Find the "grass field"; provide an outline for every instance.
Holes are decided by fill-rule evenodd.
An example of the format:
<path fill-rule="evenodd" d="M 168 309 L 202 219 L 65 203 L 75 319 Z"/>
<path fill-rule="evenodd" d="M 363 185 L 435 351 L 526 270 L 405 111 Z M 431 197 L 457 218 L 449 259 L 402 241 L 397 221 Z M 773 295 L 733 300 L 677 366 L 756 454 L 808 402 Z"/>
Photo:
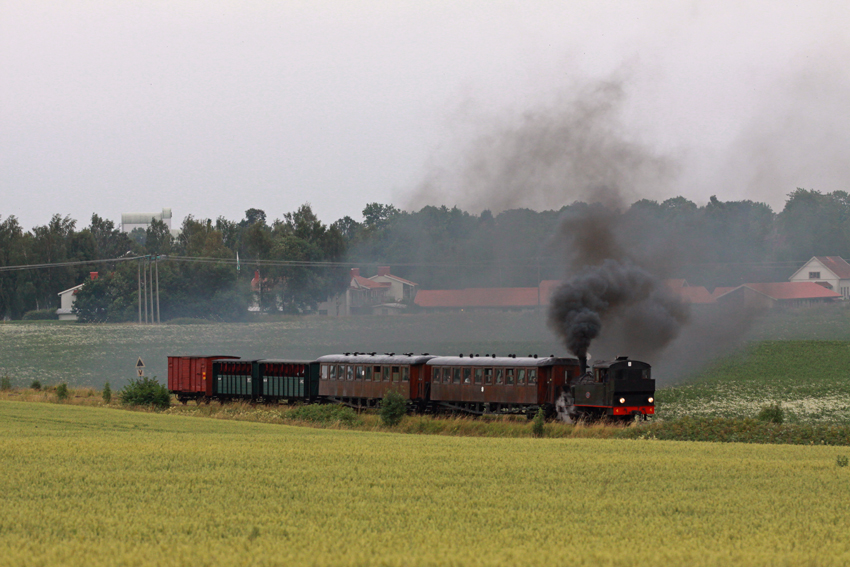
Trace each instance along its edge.
<path fill-rule="evenodd" d="M 16 386 L 28 386 L 35 378 L 48 385 L 64 381 L 70 385 L 100 387 L 107 381 L 119 388 L 135 375 L 135 363 L 139 356 L 145 362 L 147 376 L 167 376 L 167 356 L 185 354 L 232 354 L 248 358 L 285 358 L 308 359 L 331 353 L 353 351 L 457 353 L 461 352 L 536 353 L 555 353 L 563 351 L 546 327 L 544 314 L 525 311 L 521 313 L 456 313 L 391 317 L 356 317 L 341 319 L 322 317 L 299 317 L 279 318 L 267 323 L 248 323 L 141 326 L 133 324 L 90 325 L 50 322 L 0 323 L 0 376 L 8 374 Z"/>
<path fill-rule="evenodd" d="M 134 365 L 138 357 L 144 358 L 147 376 L 167 376 L 166 356 L 176 354 L 233 354 L 245 357 L 292 357 L 303 359 L 335 352 L 359 351 L 398 352 L 427 352 L 445 354 L 472 353 L 563 354 L 564 350 L 548 329 L 543 312 L 480 313 L 462 312 L 388 317 L 354 317 L 343 319 L 316 317 L 280 317 L 261 323 L 142 326 L 131 324 L 107 325 L 86 325 L 58 322 L 24 322 L 0 323 L 0 376 L 9 375 L 16 386 L 28 386 L 35 378 L 48 385 L 66 381 L 69 385 L 100 387 L 107 381 L 119 388 L 135 375 Z M 850 340 L 850 310 L 834 306 L 790 311 L 777 311 L 758 321 L 745 337 L 751 341 L 774 340 Z M 658 375 L 663 384 L 689 377 Z M 595 352 L 599 356 L 609 356 L 613 353 Z"/>
<path fill-rule="evenodd" d="M 847 448 L 597 440 L 485 439 L 335 431 L 48 404 L 0 402 L 0 461 L 3 470 L 0 506 L 0 557 L 4 565 L 225 565 L 542 565 L 846 565 L 850 560 L 850 520 L 846 513 L 850 467 L 836 467 L 836 456 L 850 452 Z"/>
<path fill-rule="evenodd" d="M 673 419 L 685 416 L 739 418 L 754 417 L 762 406 L 780 403 L 790 423 L 827 422 L 850 425 L 850 341 L 766 341 L 751 344 L 746 348 L 709 366 L 686 383 L 657 391 L 658 414 L 665 419 Z"/>

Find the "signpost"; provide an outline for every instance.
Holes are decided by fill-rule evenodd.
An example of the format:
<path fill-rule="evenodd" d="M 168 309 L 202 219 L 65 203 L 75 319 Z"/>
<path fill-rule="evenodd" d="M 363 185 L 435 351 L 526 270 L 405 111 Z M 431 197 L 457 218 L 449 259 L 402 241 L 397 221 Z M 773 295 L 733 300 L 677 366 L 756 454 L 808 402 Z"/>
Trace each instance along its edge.
<path fill-rule="evenodd" d="M 138 377 L 144 377 L 144 371 L 145 365 L 141 358 L 142 357 L 139 357 L 135 365 Z"/>

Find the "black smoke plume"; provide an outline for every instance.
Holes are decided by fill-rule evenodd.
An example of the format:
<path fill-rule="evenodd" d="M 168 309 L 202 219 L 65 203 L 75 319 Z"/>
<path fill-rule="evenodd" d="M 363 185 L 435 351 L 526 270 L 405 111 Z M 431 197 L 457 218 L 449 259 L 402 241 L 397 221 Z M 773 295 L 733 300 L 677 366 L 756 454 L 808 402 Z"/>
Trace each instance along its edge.
<path fill-rule="evenodd" d="M 622 347 L 645 358 L 660 351 L 676 337 L 688 319 L 688 308 L 664 286 L 663 282 L 642 268 L 627 261 L 607 259 L 597 266 L 590 266 L 563 284 L 554 292 L 549 309 L 548 320 L 550 326 L 564 342 L 565 346 L 577 357 L 586 357 L 591 342 L 599 336 L 605 323 L 617 321 L 621 329 L 629 329 L 622 336 Z"/>

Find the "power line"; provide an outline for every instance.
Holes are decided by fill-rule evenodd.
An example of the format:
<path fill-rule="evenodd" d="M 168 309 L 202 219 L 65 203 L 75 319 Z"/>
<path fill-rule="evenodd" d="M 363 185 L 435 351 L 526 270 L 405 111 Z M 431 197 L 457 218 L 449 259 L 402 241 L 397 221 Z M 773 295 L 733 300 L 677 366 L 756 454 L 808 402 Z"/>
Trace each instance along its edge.
<path fill-rule="evenodd" d="M 124 257 L 109 259 L 63 262 L 6 266 L 0 267 L 0 272 L 19 271 L 37 269 L 47 269 L 97 264 L 123 262 L 137 260 L 144 257 L 139 256 L 135 257 Z"/>
<path fill-rule="evenodd" d="M 160 255 L 150 254 L 137 256 L 126 256 L 108 259 L 0 266 L 0 272 L 7 272 L 104 264 L 143 260 L 156 257 L 160 260 L 206 264 L 236 265 L 240 263 L 251 266 L 324 268 L 335 268 L 388 265 L 395 267 L 452 268 L 538 267 L 541 263 L 555 265 L 560 264 L 552 258 L 543 256 L 527 258 L 523 260 L 498 260 L 479 262 L 398 262 L 372 261 L 349 261 L 343 262 L 319 261 L 244 259 L 191 256 Z M 766 262 L 711 262 L 678 264 L 678 268 L 691 267 L 762 267 L 769 268 L 800 267 L 806 261 L 768 261 Z"/>

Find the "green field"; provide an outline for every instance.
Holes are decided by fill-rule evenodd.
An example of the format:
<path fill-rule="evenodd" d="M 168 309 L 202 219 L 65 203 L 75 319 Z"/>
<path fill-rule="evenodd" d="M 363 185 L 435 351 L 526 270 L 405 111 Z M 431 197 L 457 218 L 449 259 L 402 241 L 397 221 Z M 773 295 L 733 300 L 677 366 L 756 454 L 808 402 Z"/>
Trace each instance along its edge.
<path fill-rule="evenodd" d="M 355 317 L 340 319 L 321 317 L 299 317 L 279 318 L 273 322 L 142 326 L 131 324 L 90 325 L 50 322 L 0 323 L 0 376 L 8 374 L 16 386 L 27 386 L 36 378 L 46 385 L 64 381 L 73 386 L 89 386 L 99 388 L 107 381 L 119 388 L 135 375 L 135 364 L 138 357 L 144 358 L 147 376 L 167 376 L 167 356 L 191 354 L 232 354 L 248 358 L 285 358 L 308 359 L 331 353 L 352 351 L 458 353 L 479 352 L 552 354 L 564 351 L 548 330 L 543 313 L 526 312 L 522 313 L 457 313 L 387 317 Z"/>
<path fill-rule="evenodd" d="M 317 317 L 278 317 L 266 322 L 221 324 L 142 326 L 130 324 L 88 325 L 53 322 L 17 322 L 0 324 L 0 376 L 9 375 L 15 386 L 24 387 L 36 378 L 46 385 L 64 381 L 73 386 L 101 387 L 106 380 L 119 388 L 135 375 L 134 363 L 141 356 L 147 366 L 147 375 L 163 378 L 167 375 L 167 356 L 178 354 L 233 354 L 247 358 L 290 357 L 305 359 L 335 352 L 427 352 L 445 354 L 471 353 L 566 354 L 546 325 L 545 312 L 525 312 L 485 313 L 469 312 L 378 317 L 365 316 L 340 319 Z M 789 311 L 777 311 L 757 321 L 743 338 L 748 341 L 779 340 L 833 340 L 850 341 L 850 310 L 840 306 Z M 682 375 L 656 374 L 662 385 L 689 379 L 692 368 Z M 602 358 L 624 353 L 606 351 L 601 347 L 595 354 Z"/>
<path fill-rule="evenodd" d="M 733 355 L 711 364 L 685 383 L 657 391 L 658 415 L 666 419 L 675 419 L 683 416 L 741 418 L 755 416 L 761 407 L 771 404 L 781 404 L 789 423 L 834 423 L 850 425 L 850 341 L 766 341 L 751 344 Z"/>
<path fill-rule="evenodd" d="M 850 519 L 846 512 L 850 467 L 836 467 L 836 457 L 848 453 L 848 448 L 576 439 L 489 439 L 325 430 L 52 404 L 0 402 L 0 461 L 3 473 L 0 506 L 0 562 L 4 565 L 248 565 L 733 565 L 846 565 L 850 560 Z"/>

